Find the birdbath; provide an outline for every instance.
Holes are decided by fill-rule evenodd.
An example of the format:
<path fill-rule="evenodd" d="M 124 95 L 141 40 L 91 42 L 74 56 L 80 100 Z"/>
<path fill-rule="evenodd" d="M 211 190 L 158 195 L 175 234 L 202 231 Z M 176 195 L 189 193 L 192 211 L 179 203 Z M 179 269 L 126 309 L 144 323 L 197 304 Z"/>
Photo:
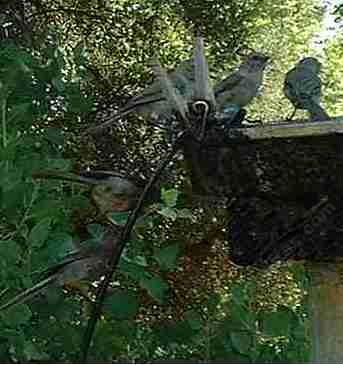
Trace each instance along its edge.
<path fill-rule="evenodd" d="M 339 117 L 329 121 L 315 122 L 298 121 L 291 123 L 280 122 L 259 127 L 222 130 L 211 129 L 207 134 L 202 144 L 191 138 L 183 145 L 184 156 L 190 173 L 193 191 L 197 194 L 228 197 L 232 203 L 228 209 L 232 221 L 228 230 L 231 260 L 238 265 L 265 267 L 277 261 L 296 260 L 304 260 L 312 277 L 309 295 L 311 314 L 312 363 L 343 363 L 343 288 L 341 258 L 343 258 L 343 135 L 343 118 Z"/>

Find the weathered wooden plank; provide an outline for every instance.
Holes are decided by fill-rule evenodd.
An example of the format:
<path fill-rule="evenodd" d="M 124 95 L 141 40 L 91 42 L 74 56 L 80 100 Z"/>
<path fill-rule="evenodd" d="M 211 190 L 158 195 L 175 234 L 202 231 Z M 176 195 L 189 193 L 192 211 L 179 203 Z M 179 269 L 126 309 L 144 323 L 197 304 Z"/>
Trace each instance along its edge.
<path fill-rule="evenodd" d="M 333 134 L 343 134 L 343 117 L 341 116 L 328 121 L 314 122 L 302 121 L 274 123 L 251 127 L 246 128 L 232 129 L 232 133 L 229 132 L 229 136 L 233 138 L 237 136 L 237 131 L 241 132 L 243 136 L 245 136 L 253 140 L 276 138 L 291 138 L 311 136 L 323 136 Z"/>

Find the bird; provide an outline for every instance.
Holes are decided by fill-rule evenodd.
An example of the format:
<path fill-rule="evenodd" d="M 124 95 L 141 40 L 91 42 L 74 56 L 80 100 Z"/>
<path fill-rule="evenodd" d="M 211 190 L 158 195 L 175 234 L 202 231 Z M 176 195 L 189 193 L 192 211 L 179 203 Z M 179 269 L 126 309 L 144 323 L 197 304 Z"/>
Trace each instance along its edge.
<path fill-rule="evenodd" d="M 3 311 L 15 305 L 24 303 L 40 293 L 44 292 L 46 288 L 54 286 L 79 288 L 82 293 L 82 287 L 80 283 L 85 280 L 91 281 L 98 280 L 106 273 L 111 256 L 115 253 L 120 237 L 121 228 L 113 226 L 107 226 L 101 238 L 97 239 L 97 241 L 87 245 L 85 243 L 81 246 L 74 240 L 74 246 L 78 248 L 67 255 L 57 264 L 51 266 L 40 275 L 40 280 L 34 285 L 15 296 L 0 306 L 0 311 Z"/>
<path fill-rule="evenodd" d="M 111 171 L 99 170 L 90 170 L 82 171 L 77 174 L 67 172 L 48 170 L 44 171 L 36 172 L 32 174 L 33 178 L 40 179 L 55 179 L 75 182 L 92 186 L 91 193 L 91 197 L 96 207 L 103 216 L 107 216 L 113 212 L 124 212 L 132 210 L 138 198 L 139 193 L 141 189 L 133 182 L 122 175 Z"/>
<path fill-rule="evenodd" d="M 234 72 L 221 81 L 214 85 L 214 93 L 216 101 L 218 114 L 228 114 L 228 123 L 234 122 L 237 115 L 240 116 L 242 109 L 248 105 L 258 93 L 263 81 L 263 74 L 269 59 L 267 55 L 257 52 L 252 52 L 247 58 L 239 67 L 237 71 Z"/>
<path fill-rule="evenodd" d="M 327 120 L 331 118 L 329 116 L 320 104 L 321 92 L 321 80 L 319 76 L 321 68 L 321 64 L 315 57 L 306 57 L 299 61 L 294 68 L 287 72 L 284 83 L 284 86 L 283 90 L 285 95 L 293 105 L 295 109 L 292 115 L 287 119 L 289 120 L 293 119 L 297 109 L 307 110 L 310 115 L 310 119 L 314 121 Z"/>
<path fill-rule="evenodd" d="M 109 126 L 117 119 L 124 117 L 133 112 L 137 113 L 142 116 L 151 118 L 155 121 L 165 120 L 169 120 L 173 114 L 173 107 L 167 101 L 164 94 L 160 80 L 156 79 L 140 93 L 134 96 L 111 118 L 98 126 L 89 128 L 88 132 L 93 133 L 103 129 Z M 172 84 L 178 91 L 181 96 L 187 100 L 191 100 L 194 93 L 194 84 L 195 80 L 194 69 L 194 62 L 193 57 L 180 62 L 174 71 L 168 72 L 168 76 Z"/>

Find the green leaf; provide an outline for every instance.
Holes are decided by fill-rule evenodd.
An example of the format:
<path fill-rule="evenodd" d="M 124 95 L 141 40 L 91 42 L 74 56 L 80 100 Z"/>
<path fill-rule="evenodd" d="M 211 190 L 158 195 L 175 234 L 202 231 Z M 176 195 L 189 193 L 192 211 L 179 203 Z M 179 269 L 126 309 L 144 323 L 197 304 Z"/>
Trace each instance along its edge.
<path fill-rule="evenodd" d="M 167 345 L 171 343 L 178 343 L 182 344 L 191 342 L 194 336 L 199 331 L 194 331 L 191 327 L 188 321 L 180 321 L 178 322 L 160 326 L 157 331 L 157 334 L 160 340 L 163 344 Z"/>
<path fill-rule="evenodd" d="M 26 324 L 30 319 L 32 315 L 32 313 L 27 305 L 23 304 L 19 304 L 17 305 L 9 308 L 5 311 L 4 312 L 0 312 L 0 316 L 3 322 L 8 325 L 8 326 L 13 328 L 22 325 Z"/>
<path fill-rule="evenodd" d="M 178 218 L 191 219 L 193 218 L 193 215 L 191 210 L 184 208 L 185 209 L 181 209 L 177 210 L 177 216 Z"/>
<path fill-rule="evenodd" d="M 140 265 L 132 262 L 130 262 L 125 258 L 121 258 L 119 265 L 119 271 L 130 278 L 136 281 L 140 281 L 141 280 L 147 276 L 147 274 L 143 266 Z"/>
<path fill-rule="evenodd" d="M 123 226 L 125 225 L 127 221 L 129 216 L 130 216 L 130 212 L 114 212 L 107 215 L 110 221 L 116 225 Z"/>
<path fill-rule="evenodd" d="M 255 284 L 248 282 L 244 283 L 241 283 L 237 284 L 233 287 L 231 291 L 232 295 L 232 301 L 238 305 L 245 306 L 249 306 L 250 299 L 254 290 L 256 286 Z"/>
<path fill-rule="evenodd" d="M 200 314 L 194 310 L 190 310 L 186 312 L 185 312 L 184 316 L 187 322 L 189 323 L 190 327 L 194 330 L 201 330 L 202 326 L 203 326 L 203 322 Z"/>
<path fill-rule="evenodd" d="M 56 145 L 63 145 L 64 143 L 64 136 L 61 129 L 52 127 L 50 127 L 45 130 L 45 138 L 50 142 Z"/>
<path fill-rule="evenodd" d="M 148 265 L 148 263 L 146 257 L 141 255 L 137 255 L 133 257 L 129 257 L 125 255 L 123 255 L 122 254 L 121 259 L 129 263 L 132 263 L 143 267 L 147 267 Z"/>
<path fill-rule="evenodd" d="M 21 250 L 20 246 L 17 242 L 10 240 L 5 241 L 0 241 L 0 278 L 2 285 L 6 285 L 6 287 L 15 286 L 17 285 L 16 281 L 19 276 L 22 275 L 21 270 L 18 266 L 18 263 L 21 258 Z"/>
<path fill-rule="evenodd" d="M 37 220 L 41 220 L 47 217 L 56 218 L 60 215 L 61 215 L 61 211 L 63 210 L 63 201 L 59 200 L 47 199 L 41 199 L 39 200 L 37 199 L 31 210 L 31 217 L 36 219 Z"/>
<path fill-rule="evenodd" d="M 31 341 L 25 341 L 24 346 L 24 354 L 27 360 L 49 360 L 49 357 L 47 353 L 40 348 L 36 344 Z"/>
<path fill-rule="evenodd" d="M 51 81 L 53 86 L 54 86 L 59 93 L 63 93 L 65 89 L 65 84 L 63 80 L 59 77 L 54 77 Z"/>
<path fill-rule="evenodd" d="M 244 355 L 248 355 L 251 353 L 253 345 L 253 338 L 251 334 L 247 332 L 243 331 L 236 331 L 230 333 L 230 338 L 232 346 L 236 351 Z"/>
<path fill-rule="evenodd" d="M 7 171 L 5 163 L 4 165 L 1 165 L 0 173 L 0 186 L 2 186 L 4 190 L 4 191 L 8 191 L 12 190 L 18 185 L 22 183 L 22 171 L 18 169 L 13 169 L 13 168 L 8 171 Z"/>
<path fill-rule="evenodd" d="M 53 170 L 57 169 L 55 170 L 69 171 L 71 166 L 71 161 L 61 158 L 49 158 L 47 161 L 47 163 L 49 167 L 49 169 Z"/>
<path fill-rule="evenodd" d="M 167 189 L 162 188 L 161 195 L 162 200 L 164 204 L 168 207 L 175 207 L 179 195 L 179 191 L 175 189 L 171 189 L 165 190 Z"/>
<path fill-rule="evenodd" d="M 88 359 L 90 362 L 105 363 L 113 363 L 113 353 L 121 353 L 125 349 L 129 347 L 131 348 L 131 344 L 135 342 L 136 336 L 136 328 L 135 323 L 131 320 L 122 320 L 118 321 L 112 320 L 108 321 L 106 317 L 106 321 L 99 321 L 94 334 L 93 347 L 95 349 L 94 354 L 96 357 Z"/>
<path fill-rule="evenodd" d="M 232 326 L 237 329 L 248 330 L 253 331 L 255 330 L 256 322 L 256 318 L 255 314 L 246 307 L 233 302 L 230 306 L 230 321 Z"/>
<path fill-rule="evenodd" d="M 168 283 L 161 278 L 157 276 L 154 276 L 150 278 L 145 278 L 141 279 L 139 283 L 142 288 L 146 289 L 150 296 L 156 300 L 159 304 L 163 304 L 165 302 L 167 294 L 169 287 Z"/>
<path fill-rule="evenodd" d="M 268 336 L 288 336 L 290 335 L 292 323 L 294 319 L 295 315 L 290 309 L 284 308 L 283 310 L 274 312 L 265 312 L 260 314 L 260 319 L 261 329 L 263 333 Z"/>
<path fill-rule="evenodd" d="M 173 220 L 174 221 L 175 221 L 177 217 L 177 213 L 176 209 L 168 207 L 165 207 L 158 211 L 159 214 L 165 217 Z"/>
<path fill-rule="evenodd" d="M 176 243 L 160 249 L 155 249 L 154 252 L 154 256 L 163 271 L 164 270 L 168 271 L 175 269 L 176 265 L 177 258 L 180 250 L 180 246 Z"/>
<path fill-rule="evenodd" d="M 50 232 L 50 228 L 52 223 L 52 219 L 49 217 L 45 217 L 47 218 L 44 218 L 34 226 L 29 235 L 28 240 L 30 244 L 34 247 L 40 247 L 44 244 L 48 237 Z"/>
<path fill-rule="evenodd" d="M 49 253 L 49 255 L 53 260 L 53 258 L 58 262 L 60 259 L 65 257 L 65 256 L 76 248 L 73 242 L 73 238 L 69 233 L 61 231 L 54 231 L 49 238 L 46 246 Z"/>
<path fill-rule="evenodd" d="M 94 224 L 96 223 L 87 225 L 87 230 L 91 236 L 95 239 L 99 241 L 102 240 L 103 236 L 104 236 L 105 230 L 103 226 L 99 224 Z"/>
<path fill-rule="evenodd" d="M 118 291 L 105 299 L 104 304 L 104 308 L 116 319 L 121 319 L 119 320 L 133 318 L 137 314 L 139 306 L 136 296 L 132 293 L 127 291 Z"/>
<path fill-rule="evenodd" d="M 21 122 L 27 120 L 28 114 L 29 114 L 29 110 L 32 106 L 32 102 L 27 102 L 23 103 L 14 105 L 8 114 L 8 122 L 9 124 L 15 122 Z"/>
<path fill-rule="evenodd" d="M 209 315 L 213 315 L 217 313 L 217 309 L 220 304 L 222 300 L 222 298 L 220 294 L 216 293 L 212 294 L 211 295 L 204 304 L 204 307 L 207 308 Z"/>

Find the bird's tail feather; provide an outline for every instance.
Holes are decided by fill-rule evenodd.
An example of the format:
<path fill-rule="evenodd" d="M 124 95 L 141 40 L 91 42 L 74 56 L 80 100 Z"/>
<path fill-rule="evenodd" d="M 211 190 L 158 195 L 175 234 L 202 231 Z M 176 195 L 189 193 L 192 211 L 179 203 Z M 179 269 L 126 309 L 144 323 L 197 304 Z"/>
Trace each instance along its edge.
<path fill-rule="evenodd" d="M 310 114 L 310 116 L 311 120 L 316 121 L 323 121 L 328 120 L 331 118 L 329 116 L 323 108 L 317 103 L 313 101 L 312 101 L 308 103 L 307 108 L 307 109 Z"/>
<path fill-rule="evenodd" d="M 54 276 L 49 277 L 41 281 L 32 287 L 25 290 L 8 301 L 2 305 L 0 307 L 0 311 L 3 311 L 15 305 L 24 303 L 30 299 L 31 298 L 38 294 L 57 279 L 58 275 L 54 275 Z"/>

